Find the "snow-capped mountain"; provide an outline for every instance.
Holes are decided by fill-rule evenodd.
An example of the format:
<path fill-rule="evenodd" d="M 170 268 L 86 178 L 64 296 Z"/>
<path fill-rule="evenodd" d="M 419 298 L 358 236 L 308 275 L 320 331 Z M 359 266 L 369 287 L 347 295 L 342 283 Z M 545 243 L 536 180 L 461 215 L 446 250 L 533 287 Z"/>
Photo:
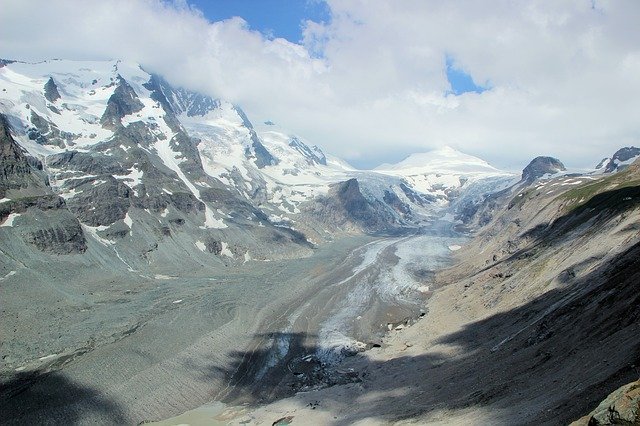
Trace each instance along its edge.
<path fill-rule="evenodd" d="M 628 166 L 636 161 L 640 156 L 640 149 L 632 146 L 622 148 L 615 152 L 612 157 L 607 157 L 600 161 L 596 168 L 596 172 L 601 173 L 610 173 L 623 170 Z"/>
<path fill-rule="evenodd" d="M 434 196 L 442 203 L 446 203 L 459 196 L 460 192 L 476 183 L 488 180 L 504 180 L 509 181 L 513 178 L 513 174 L 497 169 L 481 159 L 461 152 L 446 146 L 439 149 L 424 153 L 416 153 L 395 164 L 384 164 L 374 169 L 378 173 L 386 175 L 401 177 L 411 188 L 418 192 Z"/>
<path fill-rule="evenodd" d="M 18 233 L 25 244 L 58 253 L 104 252 L 104 256 L 115 256 L 125 269 L 135 271 L 159 265 L 178 253 L 194 253 L 193 261 L 200 264 L 212 255 L 224 262 L 301 255 L 327 235 L 338 232 L 385 232 L 396 228 L 419 225 L 476 183 L 510 177 L 477 158 L 449 149 L 414 155 L 395 165 L 384 165 L 373 171 L 359 171 L 272 122 L 255 126 L 237 105 L 170 85 L 167 81 L 135 64 L 118 61 L 86 62 L 54 60 L 37 63 L 3 61 L 0 70 L 0 112 L 6 119 L 3 143 L 20 166 L 5 170 L 0 216 L 6 232 Z M 25 202 L 26 197 L 46 197 L 56 208 L 46 208 L 42 200 Z M 30 173 L 13 176 L 27 165 Z M 50 220 L 38 219 L 43 208 Z"/>

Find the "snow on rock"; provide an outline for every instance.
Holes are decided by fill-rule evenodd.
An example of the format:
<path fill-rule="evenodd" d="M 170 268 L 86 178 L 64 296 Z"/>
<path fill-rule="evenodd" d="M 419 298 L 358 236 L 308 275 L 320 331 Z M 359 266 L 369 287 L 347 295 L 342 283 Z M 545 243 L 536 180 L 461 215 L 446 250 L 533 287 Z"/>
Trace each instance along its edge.
<path fill-rule="evenodd" d="M 234 258 L 234 256 L 230 249 L 229 248 L 228 244 L 225 242 L 221 242 L 221 250 L 220 254 L 231 258 Z"/>
<path fill-rule="evenodd" d="M 0 224 L 0 227 L 13 227 L 15 219 L 21 216 L 21 214 L 17 213 L 10 213 L 7 217 L 4 222 Z"/>
<path fill-rule="evenodd" d="M 111 240 L 103 238 L 97 234 L 98 232 L 103 231 L 109 228 L 108 226 L 99 226 L 95 227 L 89 226 L 85 224 L 81 224 L 83 230 L 87 233 L 99 243 L 105 246 L 110 246 L 115 244 L 115 242 Z"/>
<path fill-rule="evenodd" d="M 16 274 L 18 272 L 14 270 L 12 270 L 2 277 L 0 277 L 0 281 L 2 281 Z"/>
<path fill-rule="evenodd" d="M 204 252 L 206 251 L 206 245 L 201 241 L 196 241 L 194 245 L 201 251 Z"/>
<path fill-rule="evenodd" d="M 126 175 L 113 175 L 115 178 L 123 181 L 123 183 L 133 190 L 135 196 L 139 196 L 138 191 L 136 188 L 138 185 L 142 184 L 142 179 L 144 172 L 134 167 L 129 170 L 130 173 Z"/>
<path fill-rule="evenodd" d="M 128 212 L 127 212 L 124 219 L 124 223 L 128 226 L 131 231 L 132 227 L 133 222 Z"/>

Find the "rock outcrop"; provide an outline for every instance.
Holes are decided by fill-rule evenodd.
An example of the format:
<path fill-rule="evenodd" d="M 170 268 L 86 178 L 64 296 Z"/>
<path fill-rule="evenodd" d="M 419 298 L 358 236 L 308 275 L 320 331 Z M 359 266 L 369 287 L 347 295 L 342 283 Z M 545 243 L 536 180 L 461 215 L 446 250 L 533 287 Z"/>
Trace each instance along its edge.
<path fill-rule="evenodd" d="M 116 89 L 109 99 L 105 110 L 100 121 L 104 128 L 114 129 L 121 125 L 121 119 L 126 116 L 140 111 L 144 106 L 133 89 L 128 82 L 118 75 L 114 84 L 116 84 Z"/>
<path fill-rule="evenodd" d="M 53 79 L 53 78 L 50 77 L 44 87 L 44 95 L 47 100 L 52 103 L 54 103 L 61 98 L 58 88 Z"/>
<path fill-rule="evenodd" d="M 612 393 L 592 412 L 588 415 L 572 423 L 571 426 L 629 425 L 629 426 L 640 425 L 640 380 L 621 387 Z"/>
<path fill-rule="evenodd" d="M 600 169 L 604 166 L 604 173 L 610 173 L 622 170 L 628 166 L 634 160 L 640 156 L 640 148 L 632 147 L 624 147 L 615 152 L 613 156 L 609 159 L 602 160 L 606 163 L 598 166 L 601 166 L 595 169 Z"/>
<path fill-rule="evenodd" d="M 522 175 L 522 180 L 526 182 L 532 182 L 541 177 L 547 174 L 553 174 L 567 170 L 561 161 L 552 157 L 540 156 L 533 159 L 524 169 Z"/>

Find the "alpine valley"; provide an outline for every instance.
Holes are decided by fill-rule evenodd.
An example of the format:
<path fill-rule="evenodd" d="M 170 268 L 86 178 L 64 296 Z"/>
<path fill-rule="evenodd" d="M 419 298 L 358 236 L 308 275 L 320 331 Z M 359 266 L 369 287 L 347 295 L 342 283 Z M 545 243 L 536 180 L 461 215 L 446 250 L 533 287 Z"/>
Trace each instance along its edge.
<path fill-rule="evenodd" d="M 457 424 L 566 424 L 582 417 L 579 424 L 639 424 L 640 402 L 637 380 L 640 357 L 640 148 L 624 147 L 589 171 L 567 171 L 558 158 L 537 157 L 518 174 L 497 169 L 482 160 L 447 147 L 361 171 L 272 122 L 254 123 L 238 105 L 178 87 L 132 62 L 52 60 L 36 63 L 0 59 L 0 419 L 3 424 L 136 424 L 181 416 L 164 424 L 386 424 L 395 422 Z"/>

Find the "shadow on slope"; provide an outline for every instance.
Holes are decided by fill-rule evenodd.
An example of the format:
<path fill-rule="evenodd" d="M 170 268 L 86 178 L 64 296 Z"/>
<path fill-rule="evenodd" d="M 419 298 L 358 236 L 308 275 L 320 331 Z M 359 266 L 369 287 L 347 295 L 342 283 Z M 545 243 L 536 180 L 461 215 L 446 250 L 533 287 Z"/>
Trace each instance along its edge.
<path fill-rule="evenodd" d="M 419 415 L 445 413 L 449 410 L 475 408 L 496 415 L 493 421 L 505 424 L 565 424 L 586 414 L 614 389 L 637 378 L 640 365 L 640 244 L 636 244 L 609 263 L 580 279 L 568 280 L 565 287 L 550 291 L 519 307 L 470 324 L 458 332 L 442 337 L 438 343 L 458 348 L 457 356 L 445 356 L 433 350 L 422 355 L 400 357 L 382 362 L 370 361 L 358 372 L 324 369 L 314 356 L 318 351 L 314 336 L 295 334 L 256 336 L 277 343 L 289 342 L 289 355 L 275 363 L 282 345 L 271 345 L 275 350 L 266 350 L 258 345 L 255 350 L 233 352 L 230 365 L 210 371 L 218 378 L 221 373 L 228 378 L 231 391 L 219 399 L 234 404 L 241 402 L 255 404 L 269 402 L 309 388 L 312 383 L 330 384 L 360 382 L 358 386 L 343 387 L 339 392 L 300 394 L 302 399 L 314 398 L 320 411 L 325 406 L 349 406 L 348 415 L 337 420 L 341 424 L 350 424 L 366 418 L 394 421 L 413 418 Z M 266 362 L 274 366 L 265 375 L 260 368 Z M 429 321 L 428 314 L 422 321 Z"/>
<path fill-rule="evenodd" d="M 128 424 L 127 420 L 119 404 L 92 388 L 73 381 L 59 371 L 43 375 L 36 373 L 21 373 L 8 381 L 1 381 L 0 386 L 0 423 L 4 425 L 18 425 L 61 424 L 70 425 L 91 423 L 114 424 Z"/>

